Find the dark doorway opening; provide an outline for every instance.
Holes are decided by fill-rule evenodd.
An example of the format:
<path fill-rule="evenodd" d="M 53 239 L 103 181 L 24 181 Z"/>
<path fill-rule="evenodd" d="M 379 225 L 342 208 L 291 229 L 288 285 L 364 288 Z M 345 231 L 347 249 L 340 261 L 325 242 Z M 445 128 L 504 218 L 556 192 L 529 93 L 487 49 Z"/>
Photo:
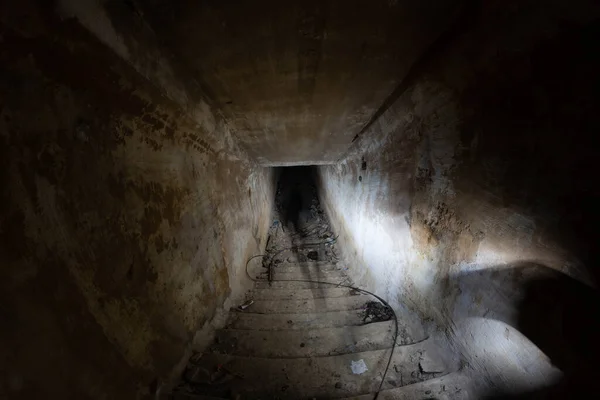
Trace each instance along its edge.
<path fill-rule="evenodd" d="M 319 206 L 319 202 L 316 183 L 316 172 L 315 167 L 310 166 L 302 167 L 290 167 L 280 168 L 278 172 L 278 179 L 276 199 L 276 210 L 281 218 L 281 222 L 284 228 L 294 232 L 299 233 L 308 228 L 310 224 L 322 215 L 322 211 Z"/>

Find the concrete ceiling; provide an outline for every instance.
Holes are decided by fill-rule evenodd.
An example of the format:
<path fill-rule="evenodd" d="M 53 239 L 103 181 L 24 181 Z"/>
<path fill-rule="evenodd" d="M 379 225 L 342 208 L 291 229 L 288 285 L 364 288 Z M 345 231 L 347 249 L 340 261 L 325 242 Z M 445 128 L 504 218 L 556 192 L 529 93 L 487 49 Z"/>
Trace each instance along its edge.
<path fill-rule="evenodd" d="M 321 1 L 317 0 L 293 1 L 174 1 L 154 0 L 138 5 L 157 36 L 189 80 L 189 85 L 196 85 L 213 106 L 220 109 L 234 131 L 235 136 L 251 156 L 263 165 L 289 165 L 333 163 L 343 156 L 354 138 L 375 114 L 387 97 L 397 86 L 415 61 L 446 27 L 459 0 L 417 1 L 388 0 L 368 1 Z"/>

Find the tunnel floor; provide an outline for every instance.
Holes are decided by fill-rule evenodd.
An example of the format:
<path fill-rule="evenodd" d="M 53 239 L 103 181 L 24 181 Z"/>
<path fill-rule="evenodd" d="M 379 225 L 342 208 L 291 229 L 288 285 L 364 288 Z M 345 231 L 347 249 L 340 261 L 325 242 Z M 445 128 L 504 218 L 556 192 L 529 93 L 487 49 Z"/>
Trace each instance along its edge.
<path fill-rule="evenodd" d="M 265 254 L 249 260 L 246 273 L 256 282 L 254 288 L 247 296 L 247 302 L 231 310 L 226 327 L 218 331 L 213 344 L 204 353 L 194 355 L 189 361 L 173 398 L 282 399 L 307 399 L 345 398 L 370 399 L 380 390 L 379 399 L 467 399 L 466 377 L 459 371 L 459 367 L 445 357 L 432 339 L 411 331 L 399 315 L 397 336 L 392 311 L 374 297 L 354 288 L 336 248 L 336 238 L 318 201 L 315 184 L 307 180 L 283 175 L 276 197 L 276 207 Z M 396 335 L 396 345 L 390 362 L 390 352 Z M 385 382 L 380 383 L 385 372 Z"/>

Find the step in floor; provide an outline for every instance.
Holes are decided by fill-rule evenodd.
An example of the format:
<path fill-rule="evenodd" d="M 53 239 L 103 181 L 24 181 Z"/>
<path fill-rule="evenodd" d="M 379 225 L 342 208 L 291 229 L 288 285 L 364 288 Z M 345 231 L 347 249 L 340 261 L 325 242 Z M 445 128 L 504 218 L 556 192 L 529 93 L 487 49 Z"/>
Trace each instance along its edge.
<path fill-rule="evenodd" d="M 204 354 L 194 362 L 187 372 L 187 380 L 202 386 L 206 394 L 224 396 L 239 396 L 244 399 L 275 398 L 298 399 L 315 398 L 340 398 L 356 395 L 372 393 L 379 387 L 381 376 L 388 362 L 390 349 L 369 351 L 335 356 L 303 358 L 275 359 L 252 357 L 244 357 L 212 353 Z M 387 390 L 442 376 L 453 371 L 454 366 L 450 365 L 440 357 L 431 342 L 427 340 L 418 344 L 396 347 L 393 357 L 383 388 Z M 424 362 L 428 365 L 436 365 L 435 370 L 425 371 L 421 366 Z M 216 371 L 221 373 L 220 379 L 227 382 L 214 381 Z"/>
<path fill-rule="evenodd" d="M 393 342 L 394 321 L 385 321 L 359 326 L 349 326 L 323 329 L 267 331 L 224 329 L 217 332 L 215 343 L 211 346 L 210 351 L 225 354 L 252 357 L 275 358 L 288 358 L 317 357 L 355 353 L 371 350 L 378 350 L 390 348 Z M 424 339 L 420 338 L 415 339 L 406 328 L 400 326 L 398 334 L 397 345 L 405 345 Z"/>
<path fill-rule="evenodd" d="M 378 400 L 419 400 L 423 399 L 448 400 L 476 400 L 469 394 L 469 379 L 463 372 L 454 372 L 439 377 L 405 386 L 382 390 L 378 397 Z M 373 400 L 373 394 L 354 396 L 345 398 L 344 400 Z"/>
<path fill-rule="evenodd" d="M 230 329 L 253 330 L 263 331 L 266 330 L 288 330 L 317 329 L 350 326 L 365 325 L 365 312 L 362 310 L 351 310 L 349 311 L 336 311 L 312 313 L 289 313 L 265 314 L 242 312 L 232 312 L 229 319 L 226 327 Z"/>
<path fill-rule="evenodd" d="M 347 288 L 340 288 L 326 287 L 328 288 L 312 289 L 254 289 L 249 294 L 249 298 L 257 300 L 282 299 L 317 299 L 326 298 L 345 297 L 361 294 L 354 290 Z"/>
<path fill-rule="evenodd" d="M 333 279 L 325 281 L 321 281 L 327 283 L 315 283 L 307 282 L 289 281 L 275 280 L 269 283 L 267 280 L 261 281 L 255 283 L 255 288 L 258 289 L 326 289 L 330 288 L 343 287 L 340 285 L 350 285 L 350 280 L 346 277 L 341 278 Z"/>
<path fill-rule="evenodd" d="M 244 312 L 268 314 L 291 313 L 299 313 L 339 311 L 354 310 L 364 308 L 367 303 L 373 301 L 372 296 L 360 295 L 359 296 L 339 297 L 330 298 L 286 299 L 260 300 L 254 300 L 254 303 L 247 308 Z"/>

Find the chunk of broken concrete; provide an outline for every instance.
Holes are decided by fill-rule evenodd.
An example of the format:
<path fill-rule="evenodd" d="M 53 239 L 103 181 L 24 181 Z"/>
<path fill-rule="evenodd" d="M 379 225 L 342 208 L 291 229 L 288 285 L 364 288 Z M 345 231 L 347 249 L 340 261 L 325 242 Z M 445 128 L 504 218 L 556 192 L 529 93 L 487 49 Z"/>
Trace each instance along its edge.
<path fill-rule="evenodd" d="M 427 353 L 423 354 L 419 363 L 419 367 L 422 373 L 440 373 L 445 371 L 445 365 L 439 359 L 430 357 L 429 357 Z"/>
<path fill-rule="evenodd" d="M 354 375 L 355 374 L 362 374 L 367 371 L 368 371 L 368 369 L 363 359 L 361 359 L 357 361 L 351 361 L 351 369 Z"/>

